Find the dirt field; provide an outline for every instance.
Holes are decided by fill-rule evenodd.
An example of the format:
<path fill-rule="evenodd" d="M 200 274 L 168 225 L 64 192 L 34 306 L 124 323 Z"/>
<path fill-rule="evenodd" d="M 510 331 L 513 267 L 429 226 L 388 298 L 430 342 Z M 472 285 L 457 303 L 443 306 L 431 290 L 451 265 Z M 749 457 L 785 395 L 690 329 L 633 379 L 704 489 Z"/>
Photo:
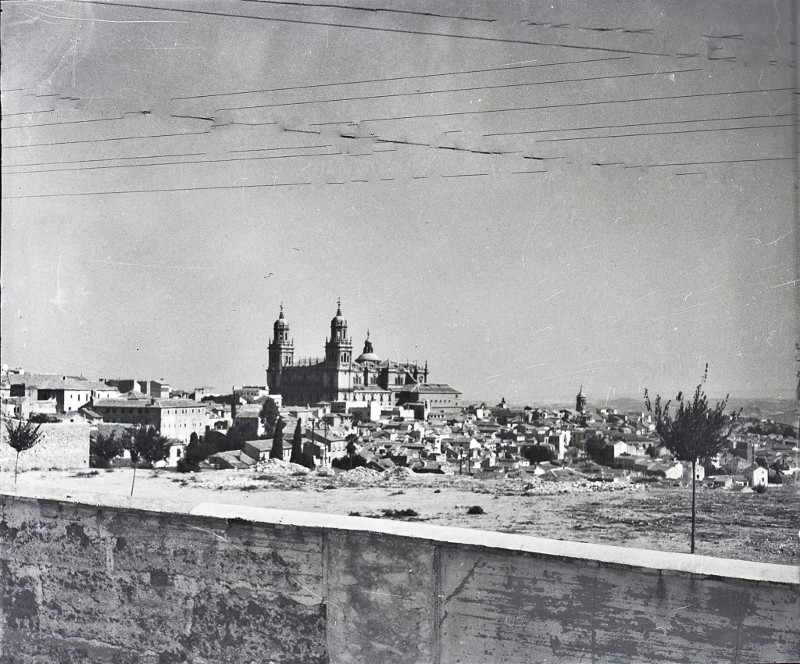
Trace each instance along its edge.
<path fill-rule="evenodd" d="M 265 467 L 248 471 L 209 471 L 185 475 L 169 471 L 137 470 L 134 503 L 156 508 L 165 500 L 186 510 L 202 501 L 345 514 L 356 512 L 367 517 L 392 518 L 386 510 L 413 510 L 418 515 L 399 518 L 443 525 L 533 535 L 543 537 L 651 549 L 689 552 L 691 489 L 664 485 L 575 483 L 562 484 L 535 480 L 476 480 L 468 477 L 409 474 L 401 471 L 381 474 L 360 470 L 332 475 L 302 474 L 290 468 Z M 788 564 L 800 563 L 800 495 L 795 487 L 772 487 L 764 494 L 703 489 L 698 491 L 697 554 Z M 130 505 L 131 469 L 80 472 L 31 471 L 20 474 L 16 488 L 11 473 L 0 474 L 0 492 L 84 500 L 101 495 L 119 506 Z M 467 514 L 468 507 L 480 506 L 485 514 Z"/>

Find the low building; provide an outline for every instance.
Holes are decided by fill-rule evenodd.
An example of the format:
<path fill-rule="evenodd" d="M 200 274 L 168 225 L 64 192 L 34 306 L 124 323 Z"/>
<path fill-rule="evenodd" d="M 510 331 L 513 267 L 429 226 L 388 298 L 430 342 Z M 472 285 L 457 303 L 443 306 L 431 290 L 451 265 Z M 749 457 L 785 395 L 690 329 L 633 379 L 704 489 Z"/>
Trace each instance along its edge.
<path fill-rule="evenodd" d="M 768 470 L 756 464 L 751 464 L 745 468 L 742 472 L 747 481 L 748 485 L 752 487 L 765 486 L 768 484 Z"/>
<path fill-rule="evenodd" d="M 256 439 L 265 434 L 265 428 L 260 416 L 261 408 L 259 404 L 236 407 L 232 420 L 232 426 L 240 432 L 245 439 Z"/>
<path fill-rule="evenodd" d="M 452 417 L 460 414 L 462 409 L 461 404 L 462 393 L 446 384 L 428 383 L 418 383 L 406 386 L 396 392 L 396 398 L 397 404 L 403 406 L 418 403 L 425 404 L 431 417 Z"/>
<path fill-rule="evenodd" d="M 257 462 L 266 460 L 269 458 L 273 443 L 273 440 L 260 439 L 255 440 L 249 440 L 244 443 L 243 452 Z"/>
<path fill-rule="evenodd" d="M 158 399 L 166 399 L 170 398 L 170 385 L 162 382 L 142 379 L 101 379 L 101 381 L 107 385 L 114 387 L 121 393 L 125 393 L 133 391 Z"/>
<path fill-rule="evenodd" d="M 27 411 L 35 413 L 62 413 L 75 412 L 95 399 L 111 397 L 118 394 L 118 390 L 114 387 L 98 381 L 90 381 L 80 377 L 59 375 L 24 373 L 7 374 L 8 396 L 27 399 Z"/>
<path fill-rule="evenodd" d="M 208 462 L 216 469 L 220 470 L 229 469 L 233 469 L 237 470 L 250 468 L 256 463 L 253 458 L 249 456 L 242 451 L 238 450 L 219 452 L 209 457 Z"/>
<path fill-rule="evenodd" d="M 658 461 L 656 461 L 649 464 L 646 469 L 645 475 L 653 477 L 661 477 L 666 479 L 679 480 L 683 477 L 684 471 L 683 463 L 677 462 L 671 464 Z"/>
<path fill-rule="evenodd" d="M 232 389 L 232 394 L 238 396 L 242 397 L 249 401 L 253 401 L 269 396 L 269 389 L 265 386 L 234 386 Z"/>
<path fill-rule="evenodd" d="M 705 478 L 705 467 L 700 463 L 696 463 L 694 471 L 694 480 L 700 482 Z M 684 476 L 688 482 L 692 480 L 692 467 L 691 463 L 687 463 L 684 468 Z"/>
<path fill-rule="evenodd" d="M 100 399 L 92 403 L 91 410 L 100 415 L 105 423 L 129 424 L 154 427 L 163 436 L 188 443 L 193 432 L 199 436 L 204 434 L 207 421 L 207 411 L 204 404 L 182 399 L 157 399 L 133 392 L 114 399 Z"/>

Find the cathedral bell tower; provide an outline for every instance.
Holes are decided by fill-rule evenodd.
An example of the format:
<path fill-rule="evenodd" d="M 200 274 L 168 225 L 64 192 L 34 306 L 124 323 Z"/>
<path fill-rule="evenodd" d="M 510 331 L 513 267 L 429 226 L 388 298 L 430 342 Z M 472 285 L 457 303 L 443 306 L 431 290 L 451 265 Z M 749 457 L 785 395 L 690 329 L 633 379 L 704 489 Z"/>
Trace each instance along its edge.
<path fill-rule="evenodd" d="M 337 311 L 335 317 L 331 320 L 330 333 L 330 338 L 326 340 L 325 351 L 326 349 L 326 363 L 330 366 L 340 366 L 348 364 L 352 361 L 352 339 L 347 339 L 347 321 L 343 318 L 341 310 L 341 301 L 337 300 Z"/>
<path fill-rule="evenodd" d="M 576 411 L 579 413 L 585 413 L 587 408 L 587 398 L 582 385 L 576 398 Z"/>
<path fill-rule="evenodd" d="M 283 308 L 281 303 L 279 316 L 273 325 L 274 335 L 268 346 L 269 360 L 267 372 L 267 380 L 269 391 L 273 393 L 281 393 L 283 368 L 293 365 L 294 346 L 293 341 L 289 337 L 289 326 L 284 317 Z"/>

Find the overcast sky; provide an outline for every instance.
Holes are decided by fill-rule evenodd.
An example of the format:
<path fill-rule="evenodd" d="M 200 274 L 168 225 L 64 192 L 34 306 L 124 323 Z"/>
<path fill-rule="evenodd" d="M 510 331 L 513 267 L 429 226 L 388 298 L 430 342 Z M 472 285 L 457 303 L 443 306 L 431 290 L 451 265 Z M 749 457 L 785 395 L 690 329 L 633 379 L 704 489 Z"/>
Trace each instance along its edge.
<path fill-rule="evenodd" d="M 791 2 L 484 2 L 339 0 L 332 2 L 185 1 L 77 2 L 3 2 L 2 362 L 36 371 L 166 380 L 179 388 L 264 383 L 269 335 L 282 301 L 298 356 L 320 356 L 338 296 L 357 348 L 370 330 L 376 353 L 384 359 L 429 361 L 432 381 L 449 382 L 470 398 L 529 402 L 571 398 L 583 383 L 590 400 L 692 389 L 709 363 L 709 393 L 742 397 L 792 397 L 796 383 L 798 240 L 794 201 L 795 151 L 793 12 Z"/>

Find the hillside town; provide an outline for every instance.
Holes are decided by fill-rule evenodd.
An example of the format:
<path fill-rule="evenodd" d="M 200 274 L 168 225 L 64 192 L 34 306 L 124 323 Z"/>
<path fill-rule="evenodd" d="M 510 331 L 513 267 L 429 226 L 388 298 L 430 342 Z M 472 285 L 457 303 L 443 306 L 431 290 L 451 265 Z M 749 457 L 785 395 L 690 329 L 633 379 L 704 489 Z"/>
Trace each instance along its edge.
<path fill-rule="evenodd" d="M 30 421 L 42 426 L 44 433 L 32 461 L 25 463 L 26 451 L 20 458 L 23 468 L 70 468 L 130 465 L 130 453 L 122 444 L 109 459 L 100 452 L 102 441 L 146 428 L 157 432 L 165 441 L 164 453 L 148 465 L 184 471 L 245 470 L 271 458 L 312 468 L 327 468 L 345 472 L 360 467 L 381 473 L 400 467 L 419 474 L 469 476 L 474 479 L 535 478 L 567 482 L 685 482 L 691 479 L 691 466 L 676 459 L 660 442 L 650 412 L 621 412 L 613 408 L 589 408 L 583 387 L 577 394 L 573 408 L 516 407 L 504 402 L 437 407 L 424 397 L 425 382 L 402 386 L 405 397 L 392 402 L 353 400 L 322 401 L 312 405 L 285 405 L 281 394 L 271 394 L 268 385 L 237 385 L 225 394 L 204 386 L 191 391 L 178 390 L 161 381 L 141 379 L 107 379 L 94 381 L 78 376 L 41 374 L 4 366 L 0 378 L 3 418 L 8 421 Z M 757 490 L 768 485 L 794 483 L 800 470 L 796 429 L 778 422 L 742 417 L 729 437 L 729 448 L 697 467 L 695 479 L 710 487 Z M 1 460 L 9 458 L 10 447 L 4 444 Z"/>

